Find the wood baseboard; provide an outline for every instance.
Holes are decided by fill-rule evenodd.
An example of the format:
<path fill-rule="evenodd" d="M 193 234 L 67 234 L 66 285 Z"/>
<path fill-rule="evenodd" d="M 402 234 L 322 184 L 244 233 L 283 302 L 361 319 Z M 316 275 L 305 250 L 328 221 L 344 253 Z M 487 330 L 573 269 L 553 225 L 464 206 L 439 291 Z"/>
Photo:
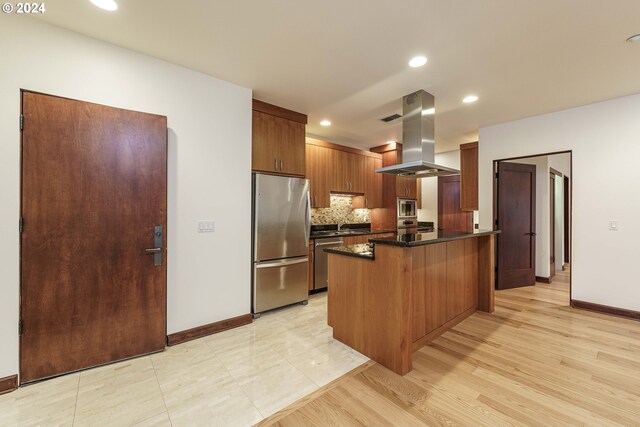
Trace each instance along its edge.
<path fill-rule="evenodd" d="M 167 345 L 171 346 L 179 344 L 230 329 L 252 323 L 253 318 L 251 314 L 243 315 L 194 328 L 168 335 L 167 338 Z"/>
<path fill-rule="evenodd" d="M 18 387 L 18 378 L 17 374 L 12 376 L 7 377 L 3 378 L 0 378 L 0 395 L 11 392 L 17 389 Z"/>
<path fill-rule="evenodd" d="M 535 276 L 536 283 L 537 282 L 548 284 L 551 284 L 551 279 L 548 277 Z"/>
<path fill-rule="evenodd" d="M 622 317 L 634 320 L 640 320 L 640 312 L 638 311 L 631 310 L 614 307 L 571 299 L 571 307 L 590 311 Z"/>

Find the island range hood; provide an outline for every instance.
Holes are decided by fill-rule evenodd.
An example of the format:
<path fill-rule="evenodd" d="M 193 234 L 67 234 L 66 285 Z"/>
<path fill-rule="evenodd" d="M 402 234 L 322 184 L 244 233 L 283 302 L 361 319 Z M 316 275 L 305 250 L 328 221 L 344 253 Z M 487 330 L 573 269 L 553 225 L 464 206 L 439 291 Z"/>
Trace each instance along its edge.
<path fill-rule="evenodd" d="M 436 176 L 458 175 L 461 171 L 440 165 L 434 164 L 435 146 L 435 126 L 434 113 L 435 97 L 422 89 L 403 97 L 402 152 L 403 163 L 376 169 L 376 172 L 408 177 L 420 178 Z"/>

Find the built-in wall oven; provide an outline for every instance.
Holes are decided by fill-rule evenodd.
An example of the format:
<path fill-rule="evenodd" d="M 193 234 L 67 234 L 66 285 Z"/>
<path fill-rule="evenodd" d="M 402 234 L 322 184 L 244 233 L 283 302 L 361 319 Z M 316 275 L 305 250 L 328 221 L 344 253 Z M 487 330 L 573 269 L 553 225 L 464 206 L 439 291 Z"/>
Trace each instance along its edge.
<path fill-rule="evenodd" d="M 397 231 L 398 235 L 407 234 L 414 234 L 418 231 L 417 208 L 417 199 L 397 198 Z"/>

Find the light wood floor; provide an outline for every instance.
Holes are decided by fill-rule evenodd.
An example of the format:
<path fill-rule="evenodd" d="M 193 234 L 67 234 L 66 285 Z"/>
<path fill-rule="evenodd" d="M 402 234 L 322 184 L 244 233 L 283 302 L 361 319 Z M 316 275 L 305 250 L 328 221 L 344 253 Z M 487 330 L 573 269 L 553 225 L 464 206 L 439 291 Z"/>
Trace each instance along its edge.
<path fill-rule="evenodd" d="M 413 355 L 414 370 L 403 378 L 373 362 L 369 362 L 264 421 L 259 425 L 305 426 L 349 425 L 383 426 L 444 425 L 478 426 L 483 425 L 543 425 L 547 426 L 578 425 L 606 426 L 611 425 L 640 426 L 640 322 L 582 311 L 569 308 L 568 270 L 557 275 L 551 285 L 540 284 L 530 287 L 496 292 L 496 313 L 490 314 L 478 312 Z"/>

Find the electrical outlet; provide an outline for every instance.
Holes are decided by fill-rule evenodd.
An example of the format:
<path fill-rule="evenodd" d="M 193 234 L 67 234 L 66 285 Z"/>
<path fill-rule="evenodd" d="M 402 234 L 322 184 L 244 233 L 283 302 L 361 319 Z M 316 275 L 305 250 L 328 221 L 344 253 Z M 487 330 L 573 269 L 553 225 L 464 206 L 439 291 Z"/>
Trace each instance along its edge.
<path fill-rule="evenodd" d="M 612 231 L 618 231 L 618 221 L 616 220 L 610 220 L 609 223 L 609 230 Z"/>
<path fill-rule="evenodd" d="M 198 231 L 198 233 L 205 233 L 214 232 L 215 230 L 215 221 L 198 221 L 197 225 Z"/>

